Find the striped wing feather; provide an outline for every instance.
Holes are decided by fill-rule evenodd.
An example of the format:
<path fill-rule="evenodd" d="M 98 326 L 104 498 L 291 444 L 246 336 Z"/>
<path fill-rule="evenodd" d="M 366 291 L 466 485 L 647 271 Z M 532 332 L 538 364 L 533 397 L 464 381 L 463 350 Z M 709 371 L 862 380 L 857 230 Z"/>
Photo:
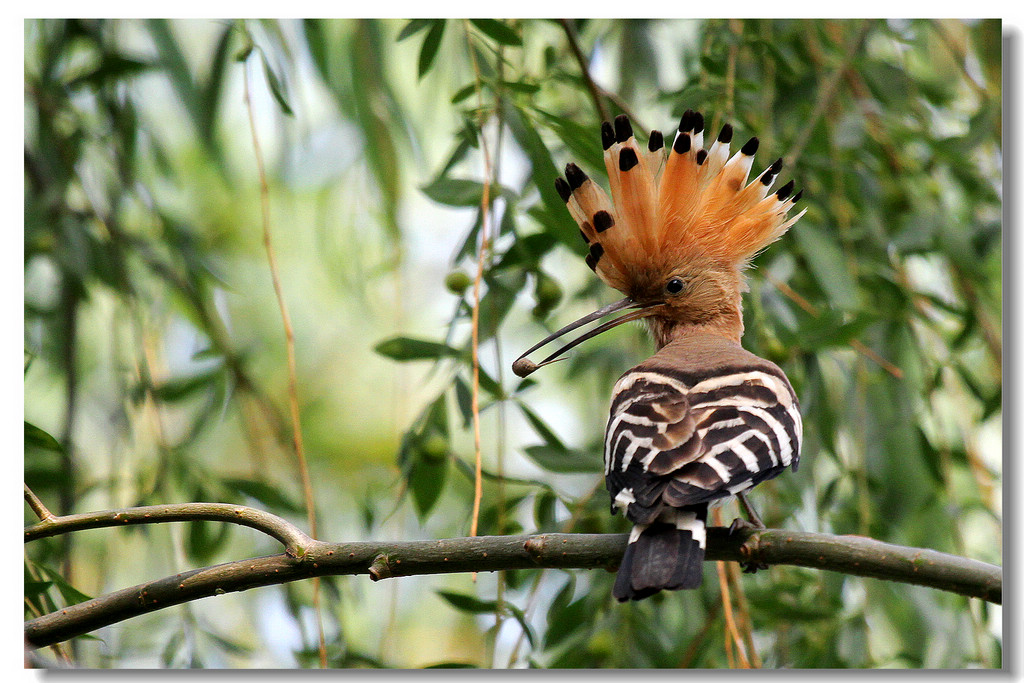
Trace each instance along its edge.
<path fill-rule="evenodd" d="M 665 506 L 676 508 L 697 505 L 733 495 L 781 473 L 786 467 L 797 464 L 801 434 L 795 395 L 781 371 L 758 366 L 726 369 L 704 379 L 688 377 L 684 373 L 635 369 L 625 374 L 616 386 L 606 437 L 605 461 L 607 485 L 613 501 L 635 523 L 646 524 L 656 519 Z"/>

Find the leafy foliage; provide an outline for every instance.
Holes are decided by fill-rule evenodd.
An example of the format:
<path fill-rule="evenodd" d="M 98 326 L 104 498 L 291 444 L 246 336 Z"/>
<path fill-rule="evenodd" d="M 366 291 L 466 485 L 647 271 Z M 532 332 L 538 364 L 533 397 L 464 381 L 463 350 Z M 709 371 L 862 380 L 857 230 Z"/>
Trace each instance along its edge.
<path fill-rule="evenodd" d="M 622 518 L 610 516 L 601 478 L 601 440 L 610 389 L 617 376 L 654 350 L 639 329 L 616 329 L 526 381 L 508 373 L 510 361 L 545 333 L 608 300 L 609 294 L 582 263 L 583 243 L 552 183 L 568 160 L 601 179 L 600 114 L 630 113 L 638 130 L 670 130 L 687 107 L 703 110 L 713 131 L 725 121 L 761 140 L 761 164 L 781 155 L 809 210 L 789 235 L 757 258 L 744 304 L 747 348 L 782 365 L 800 396 L 806 436 L 801 469 L 760 486 L 754 496 L 768 525 L 867 536 L 1001 563 L 1001 27 L 999 21 L 583 20 L 417 19 L 410 21 L 168 21 L 38 20 L 25 23 L 25 479 L 55 513 L 188 500 L 238 501 L 304 520 L 289 428 L 283 334 L 259 237 L 260 198 L 240 78 L 248 74 L 269 174 L 271 214 L 299 356 L 301 416 L 325 539 L 441 537 L 468 533 L 474 477 L 472 317 L 478 254 L 483 249 L 479 312 L 479 405 L 484 479 L 479 533 L 626 530 Z M 709 563 L 703 588 L 622 606 L 609 599 L 612 575 L 602 572 L 520 570 L 478 577 L 418 577 L 374 584 L 351 578 L 324 581 L 327 650 L 333 666 L 724 667 L 734 663 L 718 581 Z M 949 594 L 794 568 L 777 568 L 744 578 L 732 604 L 766 667 L 1000 667 L 1000 610 Z M 203 601 L 136 619 L 145 627 L 104 631 L 77 644 L 76 663 L 85 666 L 315 666 L 317 640 L 308 585 L 297 584 Z M 198 564 L 275 551 L 268 541 L 204 522 L 181 527 L 141 527 L 30 543 L 25 566 L 26 617 Z"/>

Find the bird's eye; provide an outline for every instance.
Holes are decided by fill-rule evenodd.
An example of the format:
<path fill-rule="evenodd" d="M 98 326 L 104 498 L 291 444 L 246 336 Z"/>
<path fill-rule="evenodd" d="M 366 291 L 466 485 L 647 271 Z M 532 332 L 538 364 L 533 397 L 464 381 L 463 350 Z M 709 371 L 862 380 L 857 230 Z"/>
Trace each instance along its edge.
<path fill-rule="evenodd" d="M 665 288 L 666 292 L 670 294 L 678 294 L 684 289 L 684 285 L 683 281 L 679 278 L 672 278 L 666 283 Z"/>

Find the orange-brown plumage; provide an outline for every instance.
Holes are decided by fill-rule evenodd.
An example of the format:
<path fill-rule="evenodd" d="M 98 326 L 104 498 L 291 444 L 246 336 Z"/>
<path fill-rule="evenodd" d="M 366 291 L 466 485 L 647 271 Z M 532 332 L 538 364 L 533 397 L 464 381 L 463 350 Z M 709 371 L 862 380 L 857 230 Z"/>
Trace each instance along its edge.
<path fill-rule="evenodd" d="M 781 158 L 747 183 L 758 143 L 755 137 L 730 156 L 732 128 L 726 125 L 716 140 L 704 150 L 703 116 L 687 110 L 666 159 L 659 132 L 652 133 L 652 145 L 640 147 L 625 116 L 603 125 L 604 158 L 609 177 L 610 195 L 572 163 L 567 166 L 567 183 L 560 180 L 559 189 L 590 248 L 588 263 L 605 282 L 641 304 L 660 301 L 648 320 L 661 347 L 682 330 L 696 328 L 717 333 L 738 340 L 743 328 L 739 308 L 740 294 L 745 288 L 742 271 L 756 253 L 778 238 L 803 214 L 786 217 L 799 195 L 791 197 L 792 183 L 769 195 L 769 189 L 781 169 Z M 678 286 L 673 280 L 683 284 L 679 292 L 667 291 Z"/>

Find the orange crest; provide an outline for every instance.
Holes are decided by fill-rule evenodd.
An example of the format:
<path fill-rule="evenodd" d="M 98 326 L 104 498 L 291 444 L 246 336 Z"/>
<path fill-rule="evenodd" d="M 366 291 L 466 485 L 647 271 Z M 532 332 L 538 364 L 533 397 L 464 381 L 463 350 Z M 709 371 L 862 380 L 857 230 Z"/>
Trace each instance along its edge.
<path fill-rule="evenodd" d="M 629 295 L 631 286 L 646 273 L 668 270 L 693 260 L 710 260 L 727 267 L 742 268 L 759 251 L 781 236 L 804 212 L 787 219 L 787 213 L 801 196 L 792 194 L 792 180 L 772 195 L 767 194 L 782 166 L 781 157 L 748 184 L 747 180 L 759 141 L 754 137 L 730 158 L 732 127 L 726 124 L 713 144 L 703 149 L 704 118 L 691 110 L 684 113 L 667 159 L 661 132 L 652 131 L 647 149 L 640 149 L 627 117 L 617 116 L 614 127 L 608 122 L 602 123 L 602 140 L 612 199 L 575 164 L 567 164 L 565 180 L 559 178 L 555 184 L 590 248 L 586 263 L 609 285 Z"/>

